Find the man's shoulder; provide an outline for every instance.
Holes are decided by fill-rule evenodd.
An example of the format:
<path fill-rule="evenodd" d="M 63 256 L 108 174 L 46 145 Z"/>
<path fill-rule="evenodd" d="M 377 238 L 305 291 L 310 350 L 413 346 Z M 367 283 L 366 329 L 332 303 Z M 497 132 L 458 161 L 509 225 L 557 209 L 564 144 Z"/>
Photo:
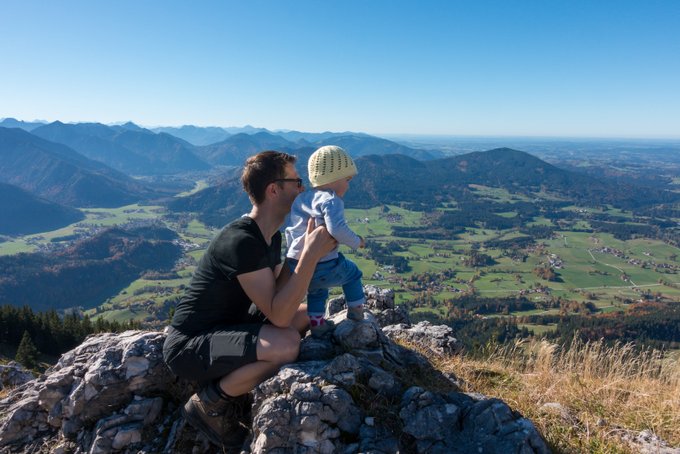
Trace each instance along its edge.
<path fill-rule="evenodd" d="M 231 234 L 250 234 L 257 233 L 259 230 L 255 221 L 247 216 L 243 216 L 234 220 L 225 226 L 219 236 L 223 236 Z"/>
<path fill-rule="evenodd" d="M 212 247 L 222 247 L 226 244 L 232 244 L 241 242 L 241 241 L 250 239 L 255 240 L 260 239 L 259 230 L 255 223 L 252 219 L 245 217 L 241 217 L 226 225 L 215 238 L 212 243 Z"/>

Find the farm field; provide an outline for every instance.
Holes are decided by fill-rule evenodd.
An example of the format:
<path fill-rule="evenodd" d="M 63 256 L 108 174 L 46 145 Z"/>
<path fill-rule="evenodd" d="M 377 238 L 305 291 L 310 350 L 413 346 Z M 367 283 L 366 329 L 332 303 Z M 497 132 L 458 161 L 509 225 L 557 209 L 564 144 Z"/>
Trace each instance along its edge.
<path fill-rule="evenodd" d="M 346 216 L 351 227 L 369 241 L 384 247 L 397 244 L 392 257 L 403 257 L 409 268 L 400 271 L 377 262 L 369 249 L 352 251 L 345 247 L 340 249 L 363 270 L 364 283 L 394 289 L 397 304 L 416 301 L 426 295 L 438 304 L 412 308 L 416 312 L 443 314 L 443 303 L 471 295 L 490 300 L 523 296 L 531 302 L 547 302 L 556 298 L 590 304 L 601 312 L 622 311 L 625 301 L 636 301 L 651 293 L 665 300 L 680 301 L 680 250 L 659 240 L 637 238 L 625 241 L 614 238 L 611 234 L 564 230 L 557 230 L 551 238 L 536 240 L 533 245 L 522 249 L 521 257 L 513 256 L 503 249 L 484 246 L 489 241 L 510 240 L 526 236 L 515 229 L 497 230 L 472 227 L 447 239 L 400 238 L 392 233 L 394 227 L 420 227 L 429 222 L 431 215 L 394 206 L 347 210 Z M 165 279 L 138 279 L 97 307 L 87 311 L 88 316 L 120 321 L 133 320 L 148 324 L 160 323 L 181 295 L 181 289 L 188 284 L 195 265 L 218 230 L 193 219 L 178 222 L 166 219 L 162 207 L 131 205 L 115 209 L 87 209 L 85 221 L 54 231 L 15 239 L 0 244 L 0 254 L 35 251 L 53 244 L 52 240 L 97 228 L 158 220 L 177 233 L 186 244 L 183 259 L 177 264 L 174 277 Z M 560 310 L 548 308 L 526 311 L 510 311 L 507 315 L 517 316 L 557 314 Z M 491 188 L 474 188 L 497 200 L 509 200 L 516 196 Z M 476 267 L 467 262 L 472 250 L 489 258 L 492 263 Z M 547 280 L 538 276 L 535 269 L 551 265 L 556 279 Z M 553 225 L 548 218 L 537 218 L 533 225 Z M 535 327 L 531 331 L 544 333 L 547 328 Z M 501 215 L 512 217 L 514 213 L 509 211 Z M 577 221 L 580 229 L 587 221 Z M 571 211 L 577 211 L 579 207 L 567 207 Z"/>
<path fill-rule="evenodd" d="M 504 250 L 484 247 L 485 242 L 494 239 L 511 239 L 522 235 L 513 229 L 497 231 L 481 229 L 471 229 L 446 241 L 394 237 L 391 233 L 392 226 L 416 226 L 424 219 L 421 214 L 391 207 L 387 214 L 377 209 L 365 210 L 347 210 L 349 223 L 352 228 L 367 239 L 383 243 L 397 241 L 407 252 L 395 252 L 409 260 L 410 271 L 400 273 L 378 265 L 361 251 L 345 251 L 363 270 L 366 283 L 403 290 L 397 297 L 401 301 L 417 298 L 421 292 L 408 290 L 404 285 L 417 274 L 438 272 L 450 269 L 455 271 L 455 278 L 440 282 L 462 291 L 452 293 L 444 289 L 431 288 L 428 292 L 438 299 L 454 299 L 472 288 L 477 295 L 484 297 L 512 297 L 524 294 L 535 300 L 557 296 L 576 301 L 592 301 L 596 307 L 604 312 L 621 309 L 620 300 L 639 300 L 641 292 L 651 291 L 668 300 L 680 300 L 680 290 L 661 283 L 680 284 L 678 249 L 659 240 L 644 239 L 618 240 L 610 234 L 573 231 L 556 231 L 554 238 L 535 241 L 538 246 L 527 252 L 525 260 L 514 260 L 504 255 Z M 465 265 L 463 259 L 473 246 L 496 261 L 493 265 L 474 267 Z M 553 282 L 540 278 L 532 271 L 539 266 L 547 266 L 551 261 L 559 265 L 553 267 L 558 277 Z M 540 293 L 531 292 L 538 286 L 546 289 Z M 550 221 L 546 220 L 538 223 L 547 226 Z M 617 215 L 627 214 L 618 210 Z M 662 264 L 670 268 L 654 266 Z M 574 211 L 578 207 L 567 207 Z M 376 270 L 381 276 L 376 278 Z"/>
<path fill-rule="evenodd" d="M 82 210 L 85 215 L 85 219 L 65 227 L 52 231 L 12 238 L 7 241 L 0 243 L 0 255 L 10 255 L 25 252 L 29 253 L 48 248 L 51 243 L 63 237 L 69 237 L 79 233 L 88 234 L 99 228 L 127 224 L 137 221 L 146 221 L 159 218 L 163 212 L 163 208 L 159 206 L 146 206 L 134 204 L 116 208 L 87 208 Z"/>

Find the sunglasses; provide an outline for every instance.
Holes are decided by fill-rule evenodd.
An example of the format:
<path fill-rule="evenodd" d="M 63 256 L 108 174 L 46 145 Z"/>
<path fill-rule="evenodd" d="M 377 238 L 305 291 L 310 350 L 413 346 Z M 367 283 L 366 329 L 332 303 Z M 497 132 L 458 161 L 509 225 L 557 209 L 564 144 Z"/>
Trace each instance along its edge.
<path fill-rule="evenodd" d="M 300 178 L 285 178 L 283 179 L 276 179 L 272 181 L 275 182 L 294 182 L 296 183 L 298 188 L 301 188 L 303 183 L 303 180 Z"/>

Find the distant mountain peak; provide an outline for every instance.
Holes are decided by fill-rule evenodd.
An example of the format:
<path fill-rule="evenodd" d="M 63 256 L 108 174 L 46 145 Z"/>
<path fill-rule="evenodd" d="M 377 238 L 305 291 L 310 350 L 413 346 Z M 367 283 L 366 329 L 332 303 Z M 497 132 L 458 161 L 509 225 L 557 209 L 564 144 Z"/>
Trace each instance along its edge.
<path fill-rule="evenodd" d="M 139 126 L 131 121 L 129 121 L 119 126 L 122 128 L 135 131 L 144 132 L 148 132 L 150 131 L 146 129 Z"/>
<path fill-rule="evenodd" d="M 17 128 L 22 129 L 29 132 L 34 129 L 46 123 L 47 122 L 39 121 L 28 122 L 9 117 L 0 119 L 0 127 L 11 128 Z"/>

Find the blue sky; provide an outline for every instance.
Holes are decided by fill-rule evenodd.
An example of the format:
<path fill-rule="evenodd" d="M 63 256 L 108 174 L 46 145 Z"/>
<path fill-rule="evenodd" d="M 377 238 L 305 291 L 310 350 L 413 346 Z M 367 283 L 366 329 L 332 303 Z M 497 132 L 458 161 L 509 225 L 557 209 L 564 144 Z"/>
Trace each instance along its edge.
<path fill-rule="evenodd" d="M 440 134 L 447 135 L 680 138 L 680 1 L 529 0 L 521 1 L 383 1 L 379 0 L 305 1 L 62 1 L 6 0 L 0 6 L 0 116 L 25 120 L 118 122 L 130 120 L 145 126 L 193 124 L 203 126 L 252 126 L 307 131 L 360 131 L 376 134 Z"/>

